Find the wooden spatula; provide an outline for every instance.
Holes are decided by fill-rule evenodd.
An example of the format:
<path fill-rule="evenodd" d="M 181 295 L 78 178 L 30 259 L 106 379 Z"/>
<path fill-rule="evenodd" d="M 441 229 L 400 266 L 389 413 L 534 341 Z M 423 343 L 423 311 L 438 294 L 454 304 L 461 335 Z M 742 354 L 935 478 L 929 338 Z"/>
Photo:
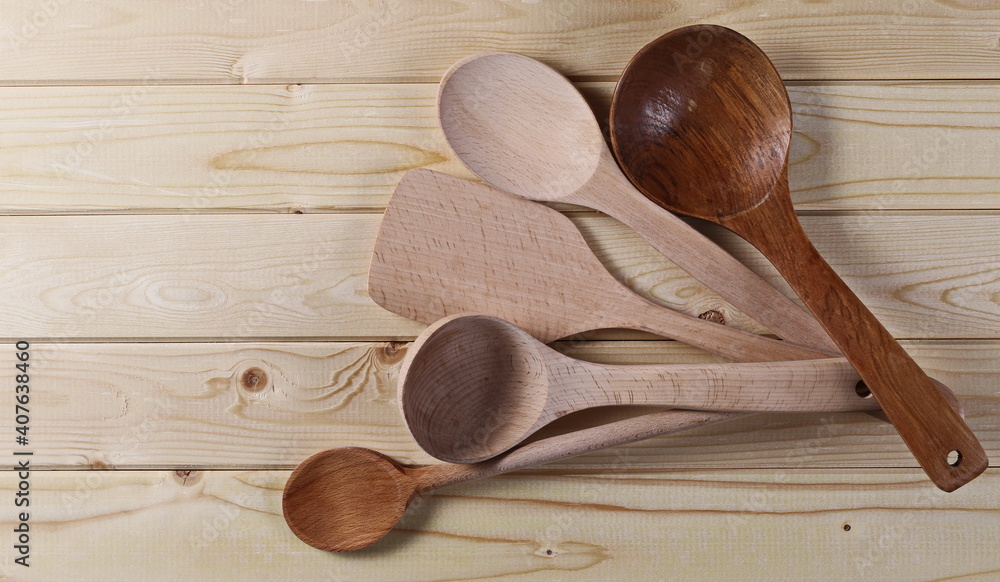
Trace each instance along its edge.
<path fill-rule="evenodd" d="M 511 321 L 544 343 L 582 331 L 615 327 L 639 329 L 684 342 L 739 361 L 801 360 L 835 356 L 831 353 L 760 336 L 682 314 L 641 297 L 624 286 L 609 273 L 568 218 L 541 204 L 511 197 L 487 185 L 467 181 L 428 170 L 416 170 L 406 174 L 397 187 L 387 209 L 376 240 L 368 282 L 369 294 L 376 303 L 395 313 L 429 324 L 449 315 L 471 312 L 493 315 Z"/>

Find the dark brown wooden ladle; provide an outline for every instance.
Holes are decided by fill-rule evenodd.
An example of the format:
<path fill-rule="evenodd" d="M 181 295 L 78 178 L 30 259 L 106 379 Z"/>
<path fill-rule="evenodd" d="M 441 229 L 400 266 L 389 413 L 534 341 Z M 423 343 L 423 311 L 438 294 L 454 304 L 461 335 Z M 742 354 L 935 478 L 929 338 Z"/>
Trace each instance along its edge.
<path fill-rule="evenodd" d="M 792 129 L 790 102 L 779 74 L 760 48 L 737 32 L 715 25 L 698 25 L 674 30 L 644 47 L 627 66 L 616 89 L 611 108 L 611 144 L 626 175 L 649 199 L 672 211 L 712 222 L 731 230 L 758 248 L 787 280 L 852 363 L 931 480 L 942 490 L 952 491 L 981 474 L 989 462 L 976 437 L 927 376 L 816 251 L 795 216 L 788 187 L 787 162 Z"/>

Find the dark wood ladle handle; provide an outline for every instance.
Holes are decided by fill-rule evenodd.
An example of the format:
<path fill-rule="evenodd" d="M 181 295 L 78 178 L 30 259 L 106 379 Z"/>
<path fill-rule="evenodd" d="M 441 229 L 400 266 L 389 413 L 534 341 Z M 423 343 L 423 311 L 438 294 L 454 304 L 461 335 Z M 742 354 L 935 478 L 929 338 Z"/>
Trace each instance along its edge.
<path fill-rule="evenodd" d="M 952 491 L 973 479 L 988 467 L 988 459 L 980 443 L 959 414 L 948 402 L 932 381 L 819 254 L 802 228 L 793 211 L 788 193 L 787 172 L 783 172 L 771 193 L 757 206 L 748 211 L 718 218 L 718 222 L 753 244 L 768 258 L 819 320 L 846 357 L 850 360 L 931 480 L 942 490 Z"/>

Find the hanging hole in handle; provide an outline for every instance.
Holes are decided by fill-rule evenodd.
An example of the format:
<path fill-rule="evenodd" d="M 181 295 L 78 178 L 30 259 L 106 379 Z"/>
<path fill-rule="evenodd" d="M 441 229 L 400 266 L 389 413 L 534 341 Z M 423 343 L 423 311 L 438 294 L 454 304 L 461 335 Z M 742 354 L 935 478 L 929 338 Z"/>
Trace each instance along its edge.
<path fill-rule="evenodd" d="M 869 398 L 873 396 L 870 390 L 863 380 L 857 383 L 855 387 L 855 391 L 859 397 L 864 398 Z"/>
<path fill-rule="evenodd" d="M 948 453 L 947 457 L 947 461 L 950 466 L 955 467 L 959 466 L 962 460 L 962 456 L 960 452 L 956 450 L 953 450 Z"/>

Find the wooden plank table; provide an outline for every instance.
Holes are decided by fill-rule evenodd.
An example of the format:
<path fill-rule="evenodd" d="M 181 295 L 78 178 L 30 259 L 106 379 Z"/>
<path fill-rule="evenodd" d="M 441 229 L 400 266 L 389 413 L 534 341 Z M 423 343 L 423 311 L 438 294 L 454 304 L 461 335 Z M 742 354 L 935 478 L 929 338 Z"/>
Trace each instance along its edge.
<path fill-rule="evenodd" d="M 0 481 L 4 501 L 0 580 L 446 580 L 499 577 L 510 580 L 811 579 L 988 580 L 1000 578 L 1000 471 L 996 467 L 952 495 L 932 487 L 891 428 L 862 414 L 760 415 L 580 457 L 535 470 L 449 488 L 422 499 L 385 541 L 348 555 L 323 553 L 296 540 L 281 519 L 280 492 L 291 469 L 310 454 L 336 446 L 365 445 L 412 464 L 430 461 L 405 432 L 394 401 L 396 375 L 407 343 L 423 327 L 378 308 L 365 294 L 365 273 L 381 211 L 401 174 L 421 166 L 471 178 L 449 150 L 435 121 L 435 83 L 454 60 L 485 48 L 520 51 L 550 64 L 576 81 L 603 122 L 617 75 L 634 51 L 669 29 L 702 21 L 728 25 L 761 44 L 786 79 L 795 114 L 790 177 L 796 209 L 819 250 L 922 365 L 964 399 L 968 421 L 994 459 L 1000 456 L 1000 21 L 1000 10 L 989 0 L 887 2 L 649 2 L 521 1 L 248 3 L 235 0 L 126 1 L 24 0 L 0 5 L 5 59 L 0 60 L 0 358 L 0 385 L 8 391 L 0 431 L 8 437 Z M 621 225 L 590 212 L 568 211 L 610 270 L 639 293 L 692 315 L 717 311 L 730 326 L 766 331 L 662 258 Z M 606 332 L 558 346 L 574 356 L 606 362 L 699 362 L 716 360 L 682 344 L 627 332 Z M 30 342 L 30 420 L 27 445 L 16 444 L 16 353 Z M 781 284 L 771 265 L 736 237 L 706 227 L 706 232 L 765 277 Z M 29 512 L 28 569 L 16 562 L 22 510 Z M 17 470 L 30 457 L 30 478 Z"/>

